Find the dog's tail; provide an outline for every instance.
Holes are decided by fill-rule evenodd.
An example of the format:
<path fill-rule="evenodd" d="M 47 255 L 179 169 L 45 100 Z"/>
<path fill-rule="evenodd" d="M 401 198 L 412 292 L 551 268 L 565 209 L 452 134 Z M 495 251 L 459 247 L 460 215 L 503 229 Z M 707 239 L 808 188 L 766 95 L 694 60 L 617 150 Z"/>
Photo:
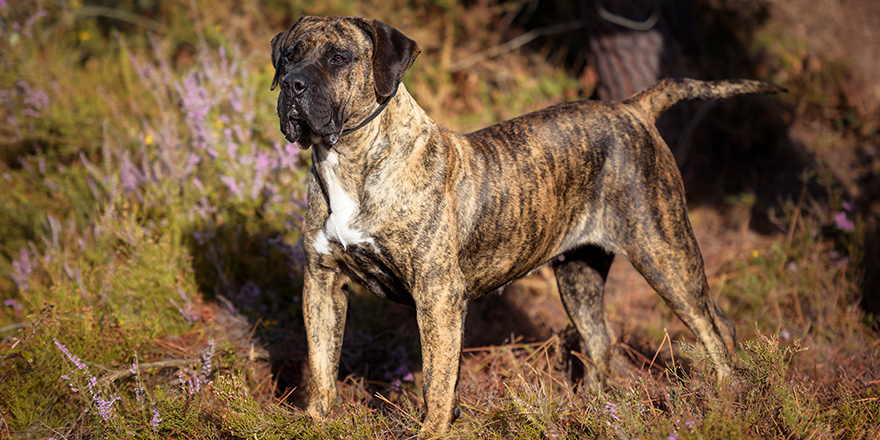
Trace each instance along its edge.
<path fill-rule="evenodd" d="M 641 107 L 646 114 L 652 117 L 654 121 L 662 114 L 676 103 L 686 100 L 702 100 L 723 99 L 739 95 L 758 94 L 774 94 L 787 91 L 786 89 L 769 83 L 751 80 L 741 80 L 703 81 L 689 79 L 665 79 L 654 86 L 627 99 L 624 103 Z"/>

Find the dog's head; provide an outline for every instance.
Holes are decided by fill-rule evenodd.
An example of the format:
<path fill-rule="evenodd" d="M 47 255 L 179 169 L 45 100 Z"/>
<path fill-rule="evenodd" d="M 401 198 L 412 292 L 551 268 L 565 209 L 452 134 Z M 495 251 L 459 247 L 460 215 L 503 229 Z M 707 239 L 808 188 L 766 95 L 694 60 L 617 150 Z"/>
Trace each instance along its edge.
<path fill-rule="evenodd" d="M 305 148 L 322 140 L 329 145 L 335 144 L 343 128 L 352 128 L 369 116 L 376 106 L 393 93 L 401 79 L 420 52 L 418 45 L 399 31 L 377 20 L 348 17 L 301 17 L 287 30 L 272 38 L 272 61 L 276 70 L 271 89 L 281 86 L 277 108 L 282 133 L 289 142 L 297 142 Z"/>

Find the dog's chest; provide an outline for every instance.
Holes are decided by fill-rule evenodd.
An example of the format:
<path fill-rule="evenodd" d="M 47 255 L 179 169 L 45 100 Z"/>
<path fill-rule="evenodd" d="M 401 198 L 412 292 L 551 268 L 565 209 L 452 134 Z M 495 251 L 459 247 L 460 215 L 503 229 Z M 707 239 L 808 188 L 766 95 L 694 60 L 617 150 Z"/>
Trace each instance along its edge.
<path fill-rule="evenodd" d="M 375 247 L 374 239 L 354 226 L 360 210 L 359 204 L 343 187 L 338 174 L 339 170 L 339 161 L 337 152 L 328 149 L 322 145 L 315 145 L 315 162 L 320 161 L 320 175 L 328 200 L 330 213 L 325 223 L 325 227 L 319 234 L 314 244 L 314 249 L 325 254 L 330 254 L 330 242 L 340 243 L 344 250 L 353 245 L 360 244 L 366 244 Z"/>

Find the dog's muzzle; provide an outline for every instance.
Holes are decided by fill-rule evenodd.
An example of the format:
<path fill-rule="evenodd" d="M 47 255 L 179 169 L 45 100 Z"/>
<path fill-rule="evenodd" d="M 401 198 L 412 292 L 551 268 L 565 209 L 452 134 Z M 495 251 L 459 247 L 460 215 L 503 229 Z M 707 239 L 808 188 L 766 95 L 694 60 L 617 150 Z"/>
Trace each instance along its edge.
<path fill-rule="evenodd" d="M 330 100 L 329 93 L 308 75 L 301 72 L 291 72 L 284 77 L 281 83 L 281 90 L 278 103 L 278 113 L 281 131 L 289 142 L 295 142 L 304 148 L 308 148 L 313 142 L 313 135 L 317 135 L 328 145 L 337 144 L 342 125 L 334 113 Z"/>

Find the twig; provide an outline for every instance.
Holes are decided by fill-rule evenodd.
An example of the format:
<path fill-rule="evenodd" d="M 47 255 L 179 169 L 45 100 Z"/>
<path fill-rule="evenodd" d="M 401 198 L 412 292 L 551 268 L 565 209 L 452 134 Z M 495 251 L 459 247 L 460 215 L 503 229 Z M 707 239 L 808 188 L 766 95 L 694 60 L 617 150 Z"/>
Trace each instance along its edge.
<path fill-rule="evenodd" d="M 671 338 L 669 336 L 666 328 L 664 328 L 665 340 L 669 346 L 670 350 L 670 354 L 673 370 L 674 372 L 675 370 L 674 350 L 671 342 Z"/>
<path fill-rule="evenodd" d="M 381 393 L 377 392 L 375 396 L 384 402 L 390 405 L 405 415 L 416 423 L 420 426 L 420 428 L 424 429 L 424 425 L 416 418 L 412 416 L 409 412 L 405 411 L 397 405 L 384 397 Z"/>
<path fill-rule="evenodd" d="M 137 369 L 161 368 L 180 367 L 193 365 L 201 362 L 201 359 L 193 358 L 186 359 L 171 359 L 139 365 Z M 101 381 L 106 382 L 110 382 L 133 375 L 130 369 L 125 369 L 103 376 Z"/>
<path fill-rule="evenodd" d="M 145 18 L 139 15 L 123 10 L 100 6 L 89 6 L 85 5 L 73 10 L 78 14 L 88 16 L 109 18 L 134 24 L 148 29 L 157 33 L 164 33 L 167 27 L 159 22 Z"/>
<path fill-rule="evenodd" d="M 590 367 L 588 366 L 598 367 L 592 360 L 586 357 L 586 356 L 579 352 L 573 350 L 569 353 L 573 355 L 582 362 L 585 366 Z"/>
<path fill-rule="evenodd" d="M 646 398 L 647 398 L 651 408 L 652 414 L 655 418 L 656 419 L 657 417 L 656 410 L 653 404 L 653 399 L 652 399 L 648 390 L 644 382 L 640 381 L 641 384 L 646 394 Z"/>
<path fill-rule="evenodd" d="M 5 333 L 11 331 L 19 330 L 27 327 L 27 323 L 14 323 L 0 328 L 0 333 Z"/>
<path fill-rule="evenodd" d="M 527 343 L 513 344 L 497 346 L 470 347 L 461 350 L 466 353 L 472 352 L 495 351 L 503 350 L 508 349 L 518 349 L 541 346 L 541 345 L 546 343 L 548 341 L 541 341 L 543 342 Z"/>
<path fill-rule="evenodd" d="M 629 353 L 634 357 L 642 361 L 642 368 L 651 361 L 643 354 L 630 345 L 622 342 L 619 344 Z M 658 366 L 652 366 L 658 370 L 662 371 L 663 369 Z"/>
<path fill-rule="evenodd" d="M 765 401 L 761 402 L 774 424 L 781 435 L 783 431 L 778 424 L 773 416 L 768 409 Z"/>
<path fill-rule="evenodd" d="M 551 343 L 555 342 L 558 338 L 558 333 L 547 340 L 539 346 L 535 350 L 530 356 L 526 358 L 523 362 L 528 362 L 537 355 L 542 352 L 546 353 Z M 548 363 L 549 365 L 549 358 Z"/>
<path fill-rule="evenodd" d="M 451 66 L 450 71 L 455 72 L 465 69 L 473 65 L 502 54 L 508 52 L 512 51 L 530 42 L 538 37 L 563 33 L 583 28 L 586 25 L 581 21 L 577 20 L 566 23 L 535 29 L 525 33 L 507 42 L 469 56 L 464 59 L 457 62 Z"/>
<path fill-rule="evenodd" d="M 666 334 L 661 342 L 661 345 L 660 345 L 655 353 L 654 357 L 653 357 L 649 366 L 649 368 L 653 367 L 655 361 L 658 356 L 660 351 L 661 351 L 664 344 L 668 337 L 668 333 L 664 333 Z M 664 331 L 665 332 L 665 328 Z"/>

